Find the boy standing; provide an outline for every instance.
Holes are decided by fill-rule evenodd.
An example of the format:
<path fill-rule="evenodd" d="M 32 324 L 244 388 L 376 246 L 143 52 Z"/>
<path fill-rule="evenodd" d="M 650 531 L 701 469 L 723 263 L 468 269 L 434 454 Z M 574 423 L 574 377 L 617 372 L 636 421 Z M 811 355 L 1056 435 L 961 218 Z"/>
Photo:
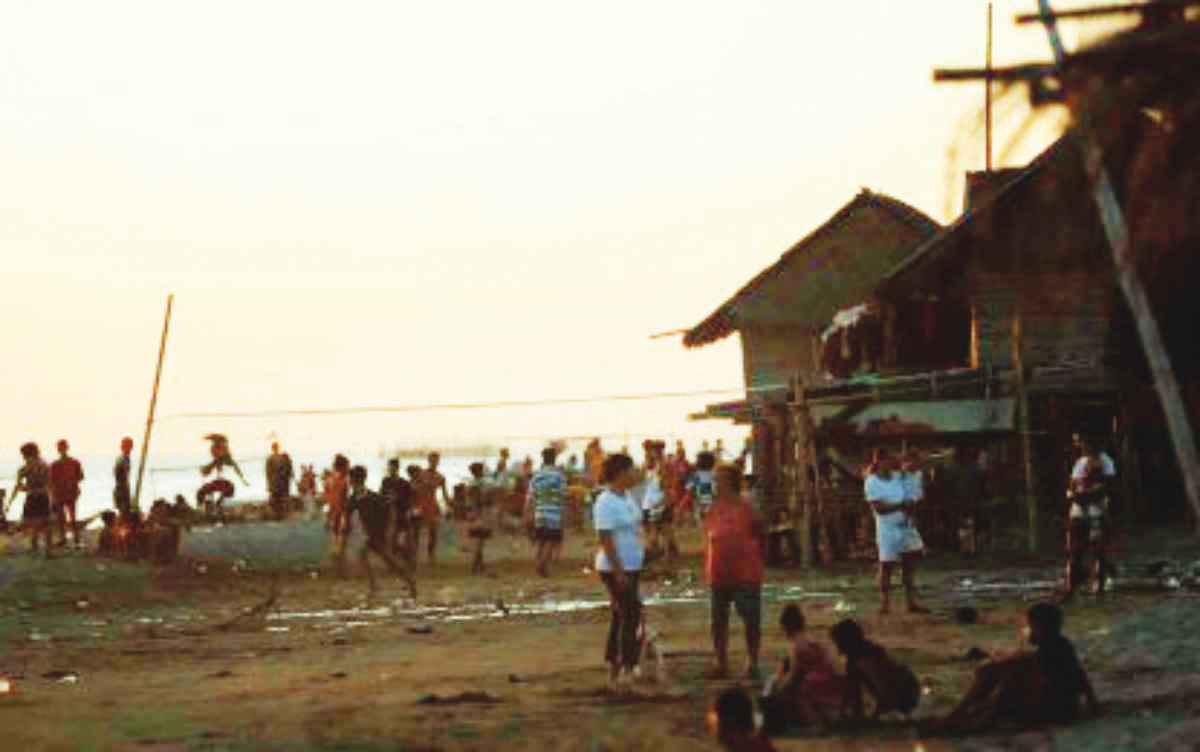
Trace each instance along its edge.
<path fill-rule="evenodd" d="M 81 548 L 76 519 L 76 505 L 80 495 L 80 484 L 84 478 L 82 466 L 77 460 L 68 454 L 69 446 L 67 440 L 63 439 L 57 442 L 59 458 L 50 465 L 49 476 L 52 510 L 58 522 L 60 539 L 59 545 L 66 545 L 66 526 L 68 517 L 72 536 L 73 543 L 76 548 Z"/>

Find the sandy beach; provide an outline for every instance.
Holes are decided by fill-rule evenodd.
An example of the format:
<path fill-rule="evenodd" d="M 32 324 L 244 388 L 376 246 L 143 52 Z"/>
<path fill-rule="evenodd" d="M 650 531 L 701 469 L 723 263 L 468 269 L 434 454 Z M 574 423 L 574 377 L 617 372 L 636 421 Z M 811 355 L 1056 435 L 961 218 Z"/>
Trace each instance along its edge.
<path fill-rule="evenodd" d="M 273 562 L 270 526 L 254 525 L 266 545 L 256 556 L 198 555 L 205 534 L 191 534 L 192 553 L 169 567 L 119 563 L 74 553 L 47 562 L 27 555 L 24 542 L 6 541 L 0 571 L 8 596 L 0 612 L 1 666 L 14 688 L 0 698 L 0 719 L 13 750 L 394 750 L 663 749 L 716 750 L 703 733 L 702 709 L 723 683 L 701 679 L 710 662 L 707 592 L 699 576 L 698 539 L 692 530 L 683 535 L 687 558 L 673 569 L 654 568 L 643 588 L 651 624 L 663 633 L 666 674 L 658 683 L 643 683 L 633 699 L 607 695 L 601 651 L 608 616 L 601 587 L 587 567 L 591 536 L 573 533 L 551 580 L 534 577 L 526 541 L 502 537 L 490 546 L 491 576 L 469 577 L 466 555 L 446 545 L 437 568 L 419 568 L 420 598 L 413 604 L 400 583 L 385 579 L 377 597 L 369 600 L 362 572 L 340 581 L 317 555 Z M 1178 580 L 1133 577 L 1153 557 L 1191 563 L 1200 558 L 1194 542 L 1158 536 L 1139 543 L 1107 600 L 1084 599 L 1068 610 L 1067 632 L 1078 644 L 1109 714 L 1068 728 L 977 740 L 925 740 L 916 748 L 913 729 L 896 724 L 851 731 L 795 732 L 777 741 L 779 750 L 961 748 L 1149 749 L 1200 704 L 1200 667 L 1195 652 L 1196 621 L 1194 572 L 1180 570 Z M 851 615 L 916 671 L 925 689 L 917 718 L 947 711 L 966 686 L 974 664 L 962 658 L 969 648 L 1016 649 L 1018 620 L 1024 608 L 1053 582 L 1058 563 L 1053 558 L 965 563 L 954 557 L 933 557 L 921 578 L 933 615 L 877 617 L 870 567 L 848 564 L 826 571 L 771 570 L 765 592 L 764 668 L 773 669 L 784 647 L 776 624 L 783 602 L 801 602 L 822 642 L 831 623 Z M 978 625 L 955 624 L 951 610 L 961 604 L 975 605 L 982 615 Z M 450 697 L 465 692 L 485 693 L 461 704 L 429 703 L 428 696 Z M 744 651 L 735 619 L 732 659 L 739 667 Z"/>

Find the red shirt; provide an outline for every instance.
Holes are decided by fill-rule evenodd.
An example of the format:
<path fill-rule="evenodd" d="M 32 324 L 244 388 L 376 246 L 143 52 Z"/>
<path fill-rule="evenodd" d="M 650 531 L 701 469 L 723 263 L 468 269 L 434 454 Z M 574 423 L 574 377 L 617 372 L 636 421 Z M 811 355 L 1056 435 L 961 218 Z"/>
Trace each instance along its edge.
<path fill-rule="evenodd" d="M 79 485 L 84 477 L 81 464 L 73 457 L 59 458 L 51 464 L 49 470 L 49 485 L 52 498 L 57 502 L 72 502 L 77 500 L 80 495 Z"/>
<path fill-rule="evenodd" d="M 749 504 L 742 502 L 719 500 L 711 506 L 705 519 L 706 553 L 705 574 L 710 586 L 717 587 L 741 585 L 762 585 L 764 572 L 760 545 L 754 534 L 754 522 L 753 511 Z"/>

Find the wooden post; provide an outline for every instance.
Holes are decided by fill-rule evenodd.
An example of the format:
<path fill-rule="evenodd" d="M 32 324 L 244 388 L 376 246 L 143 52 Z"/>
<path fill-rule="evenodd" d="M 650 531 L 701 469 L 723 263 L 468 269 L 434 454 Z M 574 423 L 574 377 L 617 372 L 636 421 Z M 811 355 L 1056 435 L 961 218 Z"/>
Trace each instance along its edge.
<path fill-rule="evenodd" d="M 1035 491 L 1031 439 L 1031 422 L 1023 350 L 1022 316 L 1019 309 L 1014 310 L 1012 325 L 1012 345 L 1014 365 L 1016 371 L 1018 406 L 1019 413 L 1018 428 L 1020 434 L 1027 514 L 1028 514 L 1028 546 L 1031 553 L 1038 551 L 1039 536 L 1038 503 Z"/>
<path fill-rule="evenodd" d="M 985 83 L 985 142 L 985 168 L 987 173 L 992 172 L 992 80 L 991 76 L 992 66 L 992 3 L 989 1 L 987 12 L 986 70 Z"/>
<path fill-rule="evenodd" d="M 139 508 L 140 495 L 154 418 L 166 346 L 173 303 L 173 294 L 168 294 L 167 304 L 158 357 L 152 393 L 144 437 L 140 454 L 138 473 L 132 505 L 135 510 Z"/>
<path fill-rule="evenodd" d="M 1093 194 L 1111 250 L 1117 277 L 1137 328 L 1161 403 L 1185 490 L 1200 532 L 1200 457 L 1184 399 L 1147 295 L 1135 268 L 1128 226 L 1103 159 L 1102 147 L 1092 133 L 1092 124 L 1085 110 L 1080 113 L 1080 141 L 1085 169 L 1092 182 Z M 1065 52 L 1049 0 L 1039 0 L 1039 15 L 1047 31 L 1057 68 L 1061 71 L 1065 58 Z"/>
<path fill-rule="evenodd" d="M 793 492 L 794 510 L 799 506 L 799 529 L 802 565 L 806 569 L 811 569 L 814 558 L 812 544 L 813 505 L 808 480 L 808 468 L 811 461 L 810 453 L 811 441 L 809 414 L 804 386 L 797 377 L 795 393 L 796 397 L 792 420 L 795 439 L 794 476 Z"/>

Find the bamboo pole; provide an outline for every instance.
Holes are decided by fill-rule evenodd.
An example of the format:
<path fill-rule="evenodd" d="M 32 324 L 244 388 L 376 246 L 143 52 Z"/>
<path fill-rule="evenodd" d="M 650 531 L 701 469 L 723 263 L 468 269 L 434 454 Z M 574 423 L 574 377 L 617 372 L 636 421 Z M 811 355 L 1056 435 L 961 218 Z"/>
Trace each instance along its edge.
<path fill-rule="evenodd" d="M 1017 379 L 1018 414 L 1028 525 L 1028 548 L 1031 553 L 1037 552 L 1039 543 L 1038 499 L 1035 492 L 1031 437 L 1030 411 L 1025 372 L 1022 321 L 1020 309 L 1014 311 L 1012 326 L 1012 353 Z"/>
<path fill-rule="evenodd" d="M 794 464 L 795 472 L 795 501 L 800 510 L 799 529 L 802 565 L 806 569 L 811 569 L 814 558 L 812 544 L 813 498 L 808 481 L 808 469 L 810 465 L 812 443 L 805 387 L 797 377 L 796 384 L 796 404 L 793 414 L 793 429 L 795 433 L 796 455 Z"/>
<path fill-rule="evenodd" d="M 1093 194 L 1110 247 L 1118 280 L 1135 321 L 1160 400 L 1186 493 L 1197 521 L 1197 532 L 1200 532 L 1200 457 L 1184 399 L 1147 295 L 1134 266 L 1129 229 L 1104 162 L 1102 148 L 1092 133 L 1092 126 L 1087 111 L 1080 112 L 1080 139 L 1083 151 L 1085 169 L 1093 184 Z M 1048 0 L 1039 0 L 1039 9 L 1057 65 L 1061 68 L 1065 59 L 1065 52 Z"/>
<path fill-rule="evenodd" d="M 138 473 L 132 505 L 135 510 L 139 508 L 140 494 L 142 487 L 146 459 L 148 451 L 159 389 L 173 303 L 173 294 L 168 294 L 167 303 L 152 393 L 143 441 L 140 454 Z"/>
<path fill-rule="evenodd" d="M 985 116 L 986 122 L 985 169 L 989 174 L 992 170 L 992 84 L 991 73 L 992 69 L 993 9 L 992 3 L 989 1 L 987 11 L 986 69 L 987 75 L 985 79 Z"/>

